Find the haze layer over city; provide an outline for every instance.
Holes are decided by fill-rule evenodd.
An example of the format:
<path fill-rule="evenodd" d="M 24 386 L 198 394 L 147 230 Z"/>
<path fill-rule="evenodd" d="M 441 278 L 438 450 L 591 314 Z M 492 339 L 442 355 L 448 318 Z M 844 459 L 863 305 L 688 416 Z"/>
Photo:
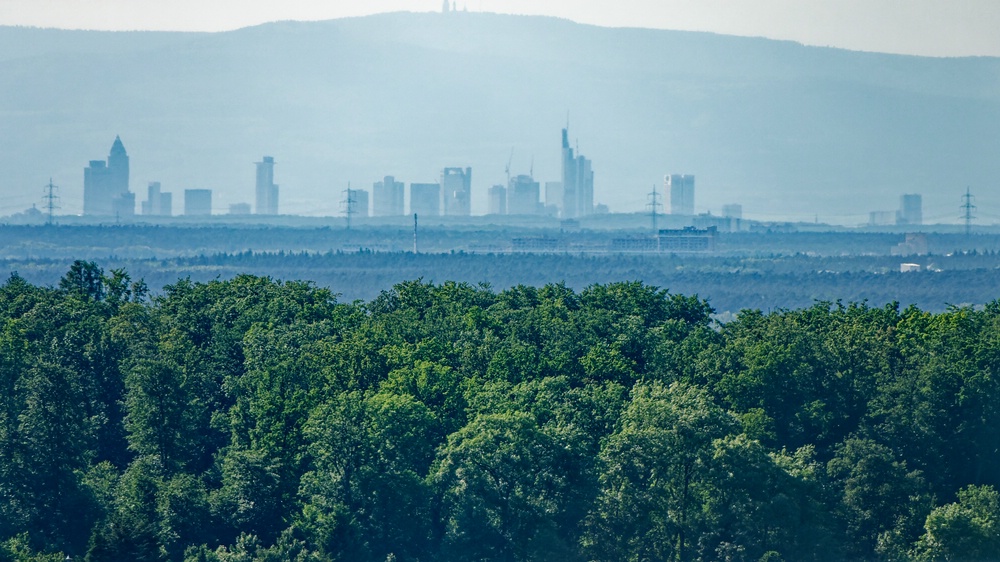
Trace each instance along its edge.
<path fill-rule="evenodd" d="M 41 202 L 40 191 L 50 177 L 60 187 L 61 213 L 83 212 L 83 166 L 105 155 L 117 134 L 128 148 L 137 213 L 148 182 L 160 182 L 163 191 L 177 193 L 177 215 L 185 189 L 211 189 L 214 214 L 225 214 L 233 204 L 254 203 L 254 162 L 272 155 L 281 192 L 281 215 L 340 216 L 347 185 L 367 190 L 388 175 L 407 184 L 438 182 L 444 168 L 472 168 L 471 214 L 489 213 L 489 188 L 529 174 L 541 185 L 562 180 L 561 130 L 568 126 L 570 146 L 593 162 L 595 202 L 615 213 L 645 212 L 653 185 L 663 191 L 665 175 L 682 174 L 698 178 L 694 213 L 722 214 L 722 205 L 741 204 L 746 218 L 854 225 L 869 223 L 870 212 L 895 210 L 902 194 L 922 194 L 926 222 L 957 223 L 966 187 L 975 193 L 984 220 L 1000 202 L 990 184 L 998 176 L 1000 101 L 997 58 L 931 58 L 850 51 L 758 38 L 741 38 L 697 32 L 596 27 L 548 17 L 490 14 L 460 5 L 446 13 L 392 13 L 321 22 L 281 22 L 227 32 L 195 33 L 62 31 L 21 28 L 1 28 L 5 130 L 18 132 L 4 137 L 0 211 L 9 215 Z M 128 25 L 109 16 L 108 25 Z"/>

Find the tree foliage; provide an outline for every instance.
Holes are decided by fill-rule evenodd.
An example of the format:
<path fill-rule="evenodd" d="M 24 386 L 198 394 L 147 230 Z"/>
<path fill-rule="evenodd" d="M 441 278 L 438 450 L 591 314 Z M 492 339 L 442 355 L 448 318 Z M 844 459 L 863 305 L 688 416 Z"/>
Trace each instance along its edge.
<path fill-rule="evenodd" d="M 200 284 L 183 278 L 154 296 L 121 269 L 106 274 L 94 263 L 76 262 L 56 288 L 34 286 L 13 274 L 0 292 L 0 561 L 57 559 L 206 561 L 337 560 L 1000 560 L 1000 431 L 1000 303 L 933 314 L 913 308 L 820 302 L 802 310 L 746 311 L 727 324 L 714 323 L 709 302 L 635 282 L 594 285 L 578 292 L 560 284 L 493 291 L 487 284 L 403 282 L 369 302 L 341 303 L 332 292 L 313 285 L 245 275 Z"/>

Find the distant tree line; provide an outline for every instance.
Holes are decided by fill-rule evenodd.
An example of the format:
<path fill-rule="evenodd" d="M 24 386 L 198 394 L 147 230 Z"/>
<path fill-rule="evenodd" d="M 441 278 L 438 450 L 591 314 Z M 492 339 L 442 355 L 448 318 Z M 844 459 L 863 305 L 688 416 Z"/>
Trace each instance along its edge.
<path fill-rule="evenodd" d="M 900 301 L 903 307 L 913 304 L 932 312 L 942 312 L 952 305 L 982 305 L 996 298 L 996 288 L 1000 278 L 1000 255 L 979 253 L 905 258 L 882 256 L 854 256 L 820 257 L 801 255 L 736 256 L 528 254 L 501 254 L 374 252 L 356 250 L 349 252 L 244 252 L 164 259 L 137 259 L 109 258 L 101 261 L 110 269 L 124 269 L 147 282 L 152 294 L 157 294 L 181 277 L 203 282 L 219 279 L 232 279 L 241 274 L 312 280 L 319 286 L 329 288 L 343 301 L 370 300 L 399 283 L 418 278 L 431 282 L 454 281 L 475 284 L 486 282 L 499 291 L 522 285 L 541 286 L 560 282 L 577 291 L 595 283 L 604 284 L 639 280 L 680 293 L 705 298 L 720 313 L 735 313 L 744 308 L 767 310 L 808 307 L 818 301 L 867 302 L 874 306 Z M 0 260 L 0 269 L 15 270 L 35 285 L 56 285 L 73 260 L 33 259 L 29 260 Z M 899 265 L 902 260 L 914 261 L 926 268 L 922 272 L 899 273 Z"/>
<path fill-rule="evenodd" d="M 176 561 L 483 560 L 998 560 L 1000 551 L 1000 303 L 931 314 L 918 309 L 820 303 L 804 309 L 744 313 L 724 326 L 713 323 L 709 303 L 635 282 L 590 286 L 578 292 L 559 284 L 494 291 L 484 284 L 404 282 L 366 302 L 343 303 L 316 285 L 243 275 L 204 283 L 179 280 L 154 297 L 122 269 L 106 273 L 92 262 L 75 262 L 55 287 L 38 287 L 13 274 L 0 292 L 0 560 Z"/>

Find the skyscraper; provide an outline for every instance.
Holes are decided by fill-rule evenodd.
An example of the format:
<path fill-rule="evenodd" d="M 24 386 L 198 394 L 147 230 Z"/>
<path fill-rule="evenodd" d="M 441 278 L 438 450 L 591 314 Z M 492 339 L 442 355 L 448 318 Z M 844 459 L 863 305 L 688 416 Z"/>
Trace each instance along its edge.
<path fill-rule="evenodd" d="M 510 179 L 510 183 L 507 190 L 507 212 L 511 215 L 534 215 L 540 213 L 539 204 L 540 186 L 531 176 L 525 175 L 519 175 Z"/>
<path fill-rule="evenodd" d="M 123 192 L 113 198 L 112 203 L 112 213 L 117 219 L 134 217 L 135 213 L 135 193 L 131 192 Z"/>
<path fill-rule="evenodd" d="M 88 166 L 84 171 L 84 214 L 90 216 L 114 216 L 117 209 L 119 215 L 127 209 L 128 197 L 120 197 L 129 193 L 129 159 L 120 137 L 116 136 L 107 161 L 99 160 L 90 161 Z M 125 214 L 134 215 L 134 194 L 132 194 L 132 211 Z M 119 198 L 117 204 L 115 198 Z"/>
<path fill-rule="evenodd" d="M 410 210 L 411 214 L 417 214 L 421 216 L 440 216 L 441 194 L 441 189 L 439 184 L 435 183 L 410 183 Z"/>
<path fill-rule="evenodd" d="M 689 216 L 694 215 L 695 179 L 695 175 L 688 175 L 672 174 L 664 177 L 665 189 L 669 194 L 670 206 L 670 214 L 677 215 L 685 215 Z"/>
<path fill-rule="evenodd" d="M 552 206 L 556 208 L 561 208 L 564 199 L 563 190 L 563 185 L 561 181 L 551 181 L 544 184 L 544 193 L 545 203 L 547 207 Z"/>
<path fill-rule="evenodd" d="M 366 190 L 358 190 L 350 189 L 350 201 L 354 201 L 348 205 L 351 205 L 351 214 L 355 217 L 370 217 L 370 193 Z"/>
<path fill-rule="evenodd" d="M 593 197 L 594 177 L 591 161 L 581 155 L 575 155 L 569 144 L 568 133 L 568 127 L 562 130 L 562 197 L 561 214 L 562 218 L 575 218 L 593 214 Z"/>
<path fill-rule="evenodd" d="M 443 214 L 447 216 L 469 216 L 471 212 L 471 168 L 445 168 L 442 173 Z"/>
<path fill-rule="evenodd" d="M 900 197 L 900 209 L 897 215 L 897 224 L 902 225 L 922 225 L 922 196 L 919 194 L 905 194 Z"/>
<path fill-rule="evenodd" d="M 489 206 L 489 215 L 507 215 L 507 188 L 502 185 L 494 185 L 488 190 Z"/>
<path fill-rule="evenodd" d="M 256 163 L 256 214 L 261 215 L 278 215 L 278 186 L 273 182 L 274 174 L 274 159 L 270 156 L 264 156 L 261 162 Z"/>
<path fill-rule="evenodd" d="M 186 189 L 184 192 L 184 214 L 187 216 L 206 216 L 211 215 L 212 205 L 212 191 L 208 189 Z"/>
<path fill-rule="evenodd" d="M 722 206 L 722 217 L 729 218 L 742 219 L 742 205 L 738 204 L 726 204 Z"/>
<path fill-rule="evenodd" d="M 142 203 L 142 214 L 148 216 L 172 216 L 172 194 L 168 192 L 162 192 L 160 182 L 150 182 L 148 185 L 147 200 Z"/>
<path fill-rule="evenodd" d="M 382 181 L 373 183 L 372 202 L 373 203 L 372 212 L 373 216 L 400 216 L 404 214 L 404 182 L 396 182 L 394 176 L 386 176 Z"/>

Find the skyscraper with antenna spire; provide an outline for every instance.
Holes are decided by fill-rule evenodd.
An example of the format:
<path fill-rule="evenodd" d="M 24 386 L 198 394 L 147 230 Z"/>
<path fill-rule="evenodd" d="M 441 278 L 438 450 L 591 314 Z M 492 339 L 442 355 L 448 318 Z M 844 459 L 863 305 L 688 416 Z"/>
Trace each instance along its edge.
<path fill-rule="evenodd" d="M 567 127 L 562 130 L 562 194 L 561 217 L 565 219 L 586 216 L 593 213 L 593 198 L 594 176 L 590 160 L 575 153 L 574 149 L 570 147 L 568 133 L 568 122 Z"/>

